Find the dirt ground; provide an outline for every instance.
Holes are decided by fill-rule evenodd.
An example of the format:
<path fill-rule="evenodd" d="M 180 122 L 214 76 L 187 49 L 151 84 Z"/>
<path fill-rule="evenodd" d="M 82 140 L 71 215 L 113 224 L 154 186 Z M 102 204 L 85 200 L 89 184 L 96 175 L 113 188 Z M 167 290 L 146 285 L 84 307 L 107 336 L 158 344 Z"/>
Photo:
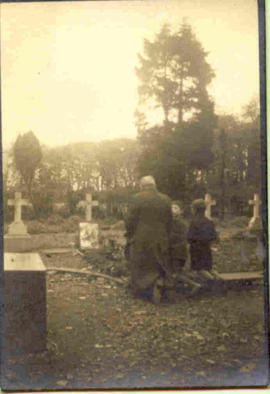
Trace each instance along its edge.
<path fill-rule="evenodd" d="M 46 352 L 21 356 L 8 355 L 4 358 L 2 387 L 11 390 L 127 388 L 167 388 L 265 385 L 268 379 L 267 370 L 263 282 L 251 286 L 237 286 L 219 291 L 206 291 L 190 299 L 179 290 L 174 302 L 164 301 L 159 307 L 140 299 L 134 298 L 130 295 L 125 286 L 106 279 L 73 274 L 66 274 L 48 271 L 47 276 L 47 325 L 48 335 Z M 263 269 L 255 258 L 248 264 L 241 259 L 242 247 L 238 240 L 228 240 L 217 245 L 214 255 L 215 266 L 222 272 L 257 269 Z M 68 254 L 48 255 L 40 253 L 46 267 L 62 267 L 84 269 L 89 269 L 89 262 L 78 255 Z M 251 244 L 251 256 L 255 246 Z"/>

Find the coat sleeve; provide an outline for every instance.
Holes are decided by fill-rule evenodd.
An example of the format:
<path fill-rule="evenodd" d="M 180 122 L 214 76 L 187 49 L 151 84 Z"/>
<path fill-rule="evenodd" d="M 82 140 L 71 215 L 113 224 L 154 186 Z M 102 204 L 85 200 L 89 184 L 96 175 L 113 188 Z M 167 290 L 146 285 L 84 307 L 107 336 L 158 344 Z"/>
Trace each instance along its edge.
<path fill-rule="evenodd" d="M 209 230 L 209 241 L 213 241 L 217 239 L 218 238 L 217 233 L 215 227 L 213 223 L 210 223 Z"/>
<path fill-rule="evenodd" d="M 191 223 L 188 230 L 187 235 L 187 239 L 188 243 L 191 243 L 194 239 L 194 227 L 193 223 Z"/>

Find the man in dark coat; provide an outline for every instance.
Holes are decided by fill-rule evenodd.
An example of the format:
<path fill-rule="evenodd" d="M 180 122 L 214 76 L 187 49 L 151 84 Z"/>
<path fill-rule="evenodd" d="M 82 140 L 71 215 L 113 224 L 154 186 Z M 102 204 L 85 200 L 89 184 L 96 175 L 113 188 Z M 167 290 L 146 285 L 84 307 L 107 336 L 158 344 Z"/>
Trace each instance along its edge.
<path fill-rule="evenodd" d="M 161 296 L 161 288 L 163 287 L 166 276 L 170 276 L 169 263 L 169 236 L 172 223 L 171 202 L 168 196 L 157 191 L 155 181 L 152 176 L 147 176 L 142 178 L 140 183 L 141 191 L 134 196 L 126 224 L 126 234 L 129 259 L 131 263 L 131 287 L 135 295 L 146 295 L 150 297 L 154 303 L 159 303 Z"/>

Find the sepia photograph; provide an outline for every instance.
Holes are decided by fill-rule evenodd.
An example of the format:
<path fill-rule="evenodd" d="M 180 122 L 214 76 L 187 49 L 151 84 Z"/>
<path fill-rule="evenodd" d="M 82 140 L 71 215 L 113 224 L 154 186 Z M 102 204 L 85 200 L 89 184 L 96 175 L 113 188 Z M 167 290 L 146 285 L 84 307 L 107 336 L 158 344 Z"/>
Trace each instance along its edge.
<path fill-rule="evenodd" d="M 2 242 L 3 248 L 2 295 L 1 388 L 9 391 L 137 389 L 164 389 L 266 387 L 269 381 L 268 328 L 268 240 L 266 185 L 266 142 L 264 31 L 264 0 L 108 0 L 104 1 L 67 1 L 7 2 L 1 4 L 1 76 Z"/>

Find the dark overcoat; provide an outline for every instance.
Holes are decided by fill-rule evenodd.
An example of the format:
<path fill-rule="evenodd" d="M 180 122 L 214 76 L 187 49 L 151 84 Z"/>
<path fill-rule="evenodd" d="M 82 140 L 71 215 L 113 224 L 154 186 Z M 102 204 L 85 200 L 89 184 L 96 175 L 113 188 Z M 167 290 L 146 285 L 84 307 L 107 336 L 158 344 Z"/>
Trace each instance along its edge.
<path fill-rule="evenodd" d="M 187 226 L 184 220 L 180 217 L 175 217 L 177 218 L 173 218 L 172 226 L 170 236 L 170 255 L 173 269 L 177 272 L 179 270 L 184 266 L 187 258 Z"/>
<path fill-rule="evenodd" d="M 154 188 L 137 193 L 134 197 L 126 224 L 127 233 L 126 231 L 127 242 L 129 246 L 129 259 L 131 263 L 131 282 L 134 290 L 141 291 L 149 289 L 159 277 L 164 276 L 169 263 L 169 236 L 172 222 L 171 203 L 170 199 L 167 195 L 157 192 Z"/>
<path fill-rule="evenodd" d="M 217 235 L 214 224 L 212 221 L 201 215 L 195 216 L 190 225 L 187 237 L 190 247 L 191 269 L 196 270 L 212 270 L 212 261 L 211 242 L 217 239 Z"/>

